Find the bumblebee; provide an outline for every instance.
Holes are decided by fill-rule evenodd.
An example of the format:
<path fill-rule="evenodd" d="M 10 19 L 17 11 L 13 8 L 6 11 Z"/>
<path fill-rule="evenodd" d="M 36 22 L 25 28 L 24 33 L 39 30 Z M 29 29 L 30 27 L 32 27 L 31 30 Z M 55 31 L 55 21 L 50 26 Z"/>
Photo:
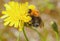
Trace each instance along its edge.
<path fill-rule="evenodd" d="M 39 27 L 43 26 L 44 26 L 44 25 L 40 16 L 39 17 L 39 12 L 37 10 L 33 10 L 29 9 L 29 12 L 28 12 L 30 16 L 32 19 L 33 20 L 31 20 L 29 25 L 34 27 L 38 27 L 41 26 Z"/>

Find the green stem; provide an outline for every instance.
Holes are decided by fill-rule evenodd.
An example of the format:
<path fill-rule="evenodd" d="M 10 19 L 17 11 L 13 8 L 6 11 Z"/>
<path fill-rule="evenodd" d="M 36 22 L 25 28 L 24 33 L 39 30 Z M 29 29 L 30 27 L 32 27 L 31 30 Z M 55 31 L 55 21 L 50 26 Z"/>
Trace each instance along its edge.
<path fill-rule="evenodd" d="M 17 41 L 20 41 L 20 30 L 18 33 Z"/>
<path fill-rule="evenodd" d="M 30 28 L 38 33 L 39 37 L 41 40 L 41 41 L 45 41 L 45 39 L 41 33 L 37 30 L 32 27 L 28 27 Z"/>
<path fill-rule="evenodd" d="M 45 41 L 47 41 L 48 32 L 47 29 L 43 28 L 45 34 L 44 37 Z"/>
<path fill-rule="evenodd" d="M 29 41 L 25 31 L 23 27 L 23 33 L 25 37 L 26 41 Z"/>
<path fill-rule="evenodd" d="M 55 32 L 56 36 L 56 41 L 59 41 L 59 34 Z"/>

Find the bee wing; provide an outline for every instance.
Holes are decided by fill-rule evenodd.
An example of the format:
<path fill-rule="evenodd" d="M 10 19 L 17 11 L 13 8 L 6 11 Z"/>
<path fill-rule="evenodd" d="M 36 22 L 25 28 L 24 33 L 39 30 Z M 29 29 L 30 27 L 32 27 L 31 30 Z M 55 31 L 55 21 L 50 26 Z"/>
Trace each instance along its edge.
<path fill-rule="evenodd" d="M 44 25 L 43 21 L 41 21 L 40 28 L 44 27 Z"/>

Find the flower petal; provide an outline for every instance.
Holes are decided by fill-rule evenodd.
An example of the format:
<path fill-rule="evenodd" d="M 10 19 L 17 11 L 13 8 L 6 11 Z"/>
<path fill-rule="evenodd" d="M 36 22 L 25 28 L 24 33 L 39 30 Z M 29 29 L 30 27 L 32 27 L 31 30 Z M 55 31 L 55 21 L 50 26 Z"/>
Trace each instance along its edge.
<path fill-rule="evenodd" d="M 12 22 L 8 25 L 11 26 L 15 25 L 14 24 L 14 22 Z"/>
<path fill-rule="evenodd" d="M 8 22 L 7 20 L 4 24 L 4 26 L 6 26 L 10 23 L 10 19 Z"/>
<path fill-rule="evenodd" d="M 17 28 L 18 28 L 19 21 L 15 22 L 15 23 L 14 27 Z"/>
<path fill-rule="evenodd" d="M 3 21 L 7 21 L 11 20 L 9 16 L 8 18 L 7 18 Z"/>
<path fill-rule="evenodd" d="M 3 19 L 9 16 L 7 15 L 5 15 L 0 18 Z"/>
<path fill-rule="evenodd" d="M 34 5 L 30 5 L 29 8 L 30 9 L 34 10 L 36 7 Z"/>
<path fill-rule="evenodd" d="M 6 10 L 10 10 L 12 8 L 7 4 L 3 5 L 5 6 Z"/>

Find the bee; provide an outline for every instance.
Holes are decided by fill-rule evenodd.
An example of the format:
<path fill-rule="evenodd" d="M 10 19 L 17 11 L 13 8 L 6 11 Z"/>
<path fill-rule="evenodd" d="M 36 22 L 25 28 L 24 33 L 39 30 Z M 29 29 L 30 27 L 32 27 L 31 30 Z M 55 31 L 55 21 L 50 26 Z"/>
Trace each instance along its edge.
<path fill-rule="evenodd" d="M 44 25 L 40 16 L 39 17 L 39 12 L 37 10 L 33 10 L 29 9 L 29 12 L 27 13 L 29 13 L 31 18 L 32 18 L 30 22 L 32 22 L 28 25 L 35 27 L 38 27 L 41 26 L 39 27 L 43 26 L 44 26 Z"/>

